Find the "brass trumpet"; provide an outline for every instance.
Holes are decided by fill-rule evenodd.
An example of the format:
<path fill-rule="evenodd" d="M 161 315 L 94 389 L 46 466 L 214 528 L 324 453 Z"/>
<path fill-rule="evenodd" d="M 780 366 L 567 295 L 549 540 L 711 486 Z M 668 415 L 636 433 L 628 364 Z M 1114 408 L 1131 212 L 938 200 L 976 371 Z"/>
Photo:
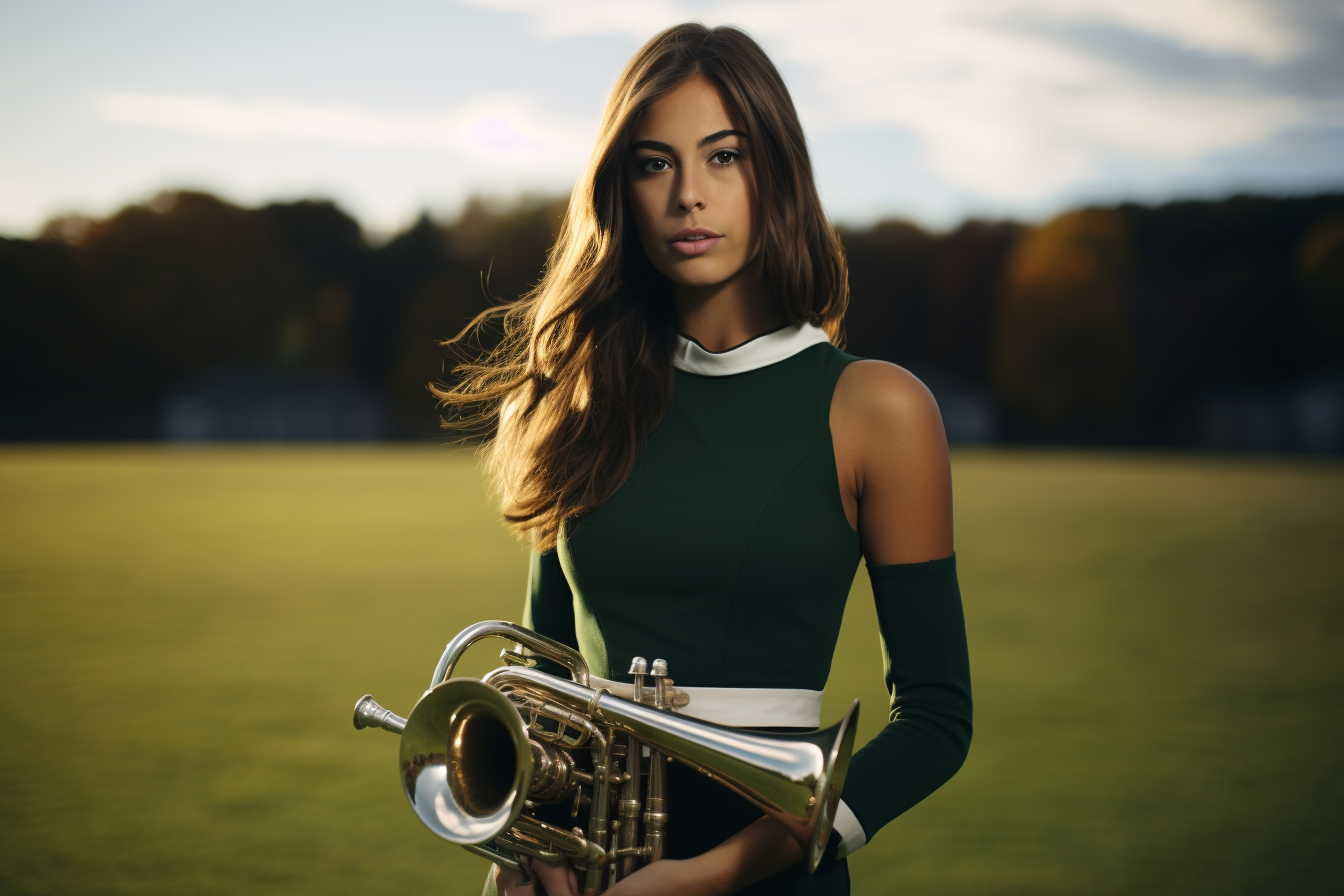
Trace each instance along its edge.
<path fill-rule="evenodd" d="M 840 722 L 828 729 L 798 734 L 757 734 L 695 719 L 672 711 L 685 703 L 661 660 L 634 659 L 632 700 L 593 686 L 587 664 L 576 650 L 509 622 L 489 621 L 470 626 L 449 642 L 426 691 L 405 720 L 364 695 L 354 707 L 355 728 L 379 727 L 402 735 L 398 768 L 403 789 L 416 815 L 433 833 L 530 879 L 533 858 L 556 862 L 566 857 L 582 873 L 584 894 L 597 894 L 643 865 L 663 857 L 667 815 L 666 763 L 673 760 L 689 765 L 736 792 L 786 827 L 804 850 L 809 872 L 816 869 L 828 840 L 853 746 L 858 710 L 857 699 Z M 500 654 L 506 665 L 478 679 L 450 677 L 459 659 L 470 645 L 490 636 L 516 642 Z M 529 808 L 568 800 L 589 806 L 588 828 L 565 830 L 528 814 Z M 567 668 L 569 681 L 534 669 L 536 655 Z M 591 754 L 590 770 L 575 760 L 579 750 Z"/>

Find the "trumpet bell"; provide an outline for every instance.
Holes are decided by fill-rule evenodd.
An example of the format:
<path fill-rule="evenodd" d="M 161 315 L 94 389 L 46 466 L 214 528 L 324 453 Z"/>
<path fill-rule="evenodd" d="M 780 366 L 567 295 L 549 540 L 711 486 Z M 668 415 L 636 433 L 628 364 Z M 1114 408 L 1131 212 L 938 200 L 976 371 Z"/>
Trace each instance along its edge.
<path fill-rule="evenodd" d="M 525 726 L 514 704 L 496 689 L 473 678 L 454 678 L 436 686 L 419 700 L 407 719 L 401 738 L 399 767 L 403 789 L 417 817 L 438 836 L 458 845 L 485 843 L 509 829 L 520 814 L 532 781 L 534 767 Z"/>
<path fill-rule="evenodd" d="M 856 698 L 841 721 L 826 733 L 830 736 L 823 773 L 813 793 L 818 800 L 818 809 L 806 851 L 806 859 L 809 873 L 814 872 L 819 865 L 828 842 L 843 789 L 857 731 L 859 702 Z"/>

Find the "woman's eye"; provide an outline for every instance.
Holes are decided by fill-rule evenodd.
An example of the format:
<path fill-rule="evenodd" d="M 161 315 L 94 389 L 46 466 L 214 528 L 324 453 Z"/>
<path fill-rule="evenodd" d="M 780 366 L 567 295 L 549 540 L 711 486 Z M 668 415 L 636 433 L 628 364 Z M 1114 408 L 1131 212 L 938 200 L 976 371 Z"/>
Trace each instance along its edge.
<path fill-rule="evenodd" d="M 734 149 L 723 149 L 717 151 L 710 156 L 711 163 L 721 166 L 731 165 L 740 158 L 740 153 Z"/>
<path fill-rule="evenodd" d="M 650 172 L 659 172 L 667 170 L 671 167 L 669 162 L 665 159 L 658 157 L 650 157 L 639 161 L 639 166 L 642 170 Z"/>

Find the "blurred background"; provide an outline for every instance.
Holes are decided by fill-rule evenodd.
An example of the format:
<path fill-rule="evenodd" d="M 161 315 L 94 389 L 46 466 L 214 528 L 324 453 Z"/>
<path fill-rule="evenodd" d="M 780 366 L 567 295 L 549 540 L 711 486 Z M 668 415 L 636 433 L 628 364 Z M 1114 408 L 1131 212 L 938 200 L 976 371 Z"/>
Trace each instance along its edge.
<path fill-rule="evenodd" d="M 485 864 L 435 841 L 400 804 L 392 738 L 348 729 L 348 704 L 368 689 L 394 710 L 408 711 L 445 640 L 478 618 L 518 618 L 526 555 L 497 522 L 469 447 L 447 447 L 426 384 L 446 372 L 442 341 L 493 300 L 514 298 L 535 282 L 618 68 L 657 29 L 686 19 L 745 26 L 780 66 L 804 121 L 824 202 L 841 230 L 851 269 L 850 351 L 907 365 L 934 390 L 954 449 L 959 551 L 977 691 L 977 736 L 966 769 L 948 786 L 887 829 L 852 860 L 856 893 L 1341 892 L 1344 825 L 1344 660 L 1344 9 L 1326 0 L 795 2 L 429 0 L 381 3 L 8 3 L 0 8 L 0 663 L 21 723 L 0 741 L 0 888 L 7 892 L 477 892 Z M 857 694 L 864 701 L 863 740 L 882 722 L 886 699 L 866 575 L 857 577 L 828 692 L 827 719 Z"/>

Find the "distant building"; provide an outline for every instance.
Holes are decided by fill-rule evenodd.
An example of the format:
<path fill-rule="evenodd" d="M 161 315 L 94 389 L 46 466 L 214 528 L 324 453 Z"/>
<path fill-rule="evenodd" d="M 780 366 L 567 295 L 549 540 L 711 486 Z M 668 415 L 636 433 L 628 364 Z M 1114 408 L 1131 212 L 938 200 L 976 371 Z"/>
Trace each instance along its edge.
<path fill-rule="evenodd" d="M 159 429 L 164 439 L 175 441 L 312 441 L 377 440 L 386 436 L 386 419 L 380 400 L 370 389 L 348 381 L 258 366 L 228 365 L 181 384 L 162 404 Z"/>

